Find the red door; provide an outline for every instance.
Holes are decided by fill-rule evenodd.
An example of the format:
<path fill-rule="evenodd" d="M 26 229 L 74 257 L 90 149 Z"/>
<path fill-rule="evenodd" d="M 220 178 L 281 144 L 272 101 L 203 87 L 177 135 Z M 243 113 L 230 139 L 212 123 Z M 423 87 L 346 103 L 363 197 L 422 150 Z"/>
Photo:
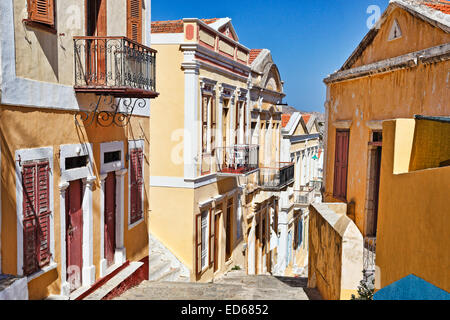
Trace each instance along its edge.
<path fill-rule="evenodd" d="M 66 196 L 66 233 L 67 255 L 67 278 L 70 285 L 71 291 L 73 291 L 81 287 L 82 279 L 82 236 L 83 222 L 82 199 L 82 182 L 79 180 L 70 182 L 70 184 Z"/>
<path fill-rule="evenodd" d="M 347 195 L 347 184 L 348 166 L 349 144 L 349 139 L 350 133 L 348 130 L 344 131 L 336 131 L 336 142 L 335 165 L 333 193 L 335 198 L 346 201 Z"/>
<path fill-rule="evenodd" d="M 116 244 L 115 239 L 115 225 L 116 203 L 116 181 L 115 174 L 116 173 L 112 172 L 108 174 L 105 184 L 105 223 L 104 227 L 105 241 L 105 246 L 104 250 L 105 258 L 107 261 L 107 266 L 109 267 L 114 264 L 114 256 Z"/>

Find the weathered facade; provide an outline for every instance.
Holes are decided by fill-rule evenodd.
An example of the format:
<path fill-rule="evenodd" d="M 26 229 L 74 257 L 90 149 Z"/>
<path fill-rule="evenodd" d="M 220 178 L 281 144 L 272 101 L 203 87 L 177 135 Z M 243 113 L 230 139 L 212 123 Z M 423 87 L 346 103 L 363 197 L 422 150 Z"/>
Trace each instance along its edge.
<path fill-rule="evenodd" d="M 156 97 L 154 66 L 155 53 L 149 46 L 150 1 L 125 1 L 112 5 L 107 1 L 57 1 L 18 1 L 6 0 L 0 3 L 0 84 L 1 200 L 0 213 L 1 273 L 26 277 L 30 299 L 41 299 L 53 295 L 74 299 L 87 290 L 98 280 L 108 275 L 128 261 L 139 261 L 148 256 L 148 230 L 147 226 L 149 169 L 149 132 L 150 98 Z"/>
<path fill-rule="evenodd" d="M 321 195 L 323 160 L 322 138 L 319 130 L 317 118 L 313 115 L 296 112 L 291 115 L 283 114 L 281 153 L 282 161 L 294 163 L 294 184 L 287 190 L 281 193 L 282 205 L 279 217 L 279 238 L 278 257 L 276 273 L 282 275 L 290 276 L 295 275 L 304 275 L 308 264 L 308 248 L 309 204 L 321 201 Z"/>
<path fill-rule="evenodd" d="M 448 3 L 437 4 L 424 1 L 393 0 L 375 27 L 369 32 L 341 69 L 324 80 L 327 86 L 325 150 L 326 158 L 324 177 L 326 202 L 344 202 L 347 206 L 347 214 L 356 224 L 364 237 L 364 270 L 367 276 L 375 271 L 379 256 L 383 264 L 398 259 L 390 248 L 397 245 L 396 236 L 406 236 L 397 229 L 393 234 L 392 225 L 380 222 L 379 213 L 383 212 L 385 221 L 392 221 L 390 215 L 397 217 L 404 211 L 399 205 L 409 206 L 402 197 L 392 198 L 402 187 L 395 191 L 388 181 L 395 181 L 385 172 L 393 163 L 389 151 L 392 146 L 388 145 L 388 155 L 384 154 L 384 130 L 383 121 L 400 118 L 412 118 L 418 114 L 426 116 L 448 116 L 450 112 L 449 96 L 450 58 L 450 24 Z M 423 186 L 436 183 L 433 177 L 429 176 L 418 184 L 407 188 L 420 187 L 422 196 L 429 200 L 434 198 L 433 191 Z M 393 162 L 410 163 L 409 153 L 398 152 Z M 383 239 L 382 249 L 376 245 L 378 235 L 389 231 L 390 241 Z M 408 269 L 406 259 L 391 267 L 399 270 Z M 377 281 L 393 281 L 392 274 L 386 275 L 377 275 Z M 413 230 L 408 218 L 403 221 L 408 230 Z M 400 144 L 395 148 L 407 147 Z M 409 255 L 418 257 L 418 253 Z M 430 239 L 424 238 L 424 243 Z M 386 201 L 391 203 L 390 208 Z"/>
<path fill-rule="evenodd" d="M 250 50 L 241 44 L 229 18 L 217 19 L 186 19 L 175 21 L 161 21 L 152 23 L 152 42 L 160 54 L 158 66 L 160 97 L 152 113 L 151 128 L 151 163 L 151 209 L 150 226 L 152 235 L 188 270 L 190 281 L 207 282 L 236 266 L 244 267 L 252 274 L 270 271 L 272 258 L 271 230 L 276 223 L 278 200 L 276 194 L 263 192 L 260 185 L 261 167 L 265 164 L 275 167 L 279 160 L 280 113 L 277 107 L 283 97 L 281 80 L 277 69 L 270 57 L 263 53 L 261 62 L 253 62 Z M 274 182 L 276 173 L 269 175 L 267 182 Z"/>
<path fill-rule="evenodd" d="M 327 85 L 327 96 L 326 109 L 327 117 L 325 181 L 325 201 L 344 201 L 350 204 L 349 213 L 365 237 L 376 237 L 380 167 L 382 150 L 382 121 L 387 119 L 402 118 L 410 118 L 417 114 L 433 116 L 447 115 L 450 113 L 448 80 L 449 76 L 449 27 L 448 14 L 423 4 L 398 0 L 392 1 L 376 27 L 372 29 L 341 69 L 324 80 Z"/>

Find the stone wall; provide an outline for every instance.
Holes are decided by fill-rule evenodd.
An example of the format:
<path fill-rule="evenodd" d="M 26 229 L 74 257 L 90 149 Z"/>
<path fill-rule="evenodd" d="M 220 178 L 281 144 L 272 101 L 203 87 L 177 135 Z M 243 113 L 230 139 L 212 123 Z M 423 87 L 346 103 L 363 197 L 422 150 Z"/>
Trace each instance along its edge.
<path fill-rule="evenodd" d="M 310 206 L 309 233 L 309 265 L 308 276 L 309 280 L 308 287 L 317 288 L 325 300 L 346 300 L 350 299 L 352 294 L 357 294 L 357 288 L 363 276 L 363 239 L 362 235 L 355 224 L 346 216 L 347 204 L 314 204 Z"/>

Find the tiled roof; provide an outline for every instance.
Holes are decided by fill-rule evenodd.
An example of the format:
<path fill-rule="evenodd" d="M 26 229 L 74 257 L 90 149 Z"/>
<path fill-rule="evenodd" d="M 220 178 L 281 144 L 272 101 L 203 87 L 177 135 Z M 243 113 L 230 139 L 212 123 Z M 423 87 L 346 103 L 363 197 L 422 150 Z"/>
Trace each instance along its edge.
<path fill-rule="evenodd" d="M 183 33 L 183 20 L 170 20 L 166 21 L 154 21 L 151 23 L 152 33 Z M 211 24 L 219 20 L 219 18 L 213 18 L 211 19 L 199 19 L 202 21 L 207 24 Z"/>
<path fill-rule="evenodd" d="M 440 0 L 442 1 L 432 1 L 424 3 L 427 6 L 434 9 L 442 12 L 446 14 L 450 14 L 450 1 Z"/>
<path fill-rule="evenodd" d="M 290 120 L 291 116 L 291 114 L 282 114 L 282 127 L 285 128 L 288 124 Z"/>
<path fill-rule="evenodd" d="M 308 124 L 309 120 L 310 120 L 311 116 L 310 114 L 302 114 L 302 116 L 304 120 L 305 124 Z"/>
<path fill-rule="evenodd" d="M 253 49 L 250 51 L 250 55 L 249 64 L 252 64 L 253 62 L 258 56 L 262 51 L 264 49 Z"/>

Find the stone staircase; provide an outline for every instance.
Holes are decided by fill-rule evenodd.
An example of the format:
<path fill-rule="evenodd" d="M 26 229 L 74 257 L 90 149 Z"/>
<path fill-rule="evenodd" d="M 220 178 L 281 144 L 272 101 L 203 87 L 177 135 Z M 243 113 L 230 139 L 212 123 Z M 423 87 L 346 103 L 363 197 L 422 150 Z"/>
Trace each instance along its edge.
<path fill-rule="evenodd" d="M 150 235 L 149 248 L 150 246 L 149 263 L 149 281 L 154 282 L 190 282 L 190 274 L 189 269 L 178 260 L 176 256 L 171 253 L 161 242 L 157 240 L 154 236 Z"/>

